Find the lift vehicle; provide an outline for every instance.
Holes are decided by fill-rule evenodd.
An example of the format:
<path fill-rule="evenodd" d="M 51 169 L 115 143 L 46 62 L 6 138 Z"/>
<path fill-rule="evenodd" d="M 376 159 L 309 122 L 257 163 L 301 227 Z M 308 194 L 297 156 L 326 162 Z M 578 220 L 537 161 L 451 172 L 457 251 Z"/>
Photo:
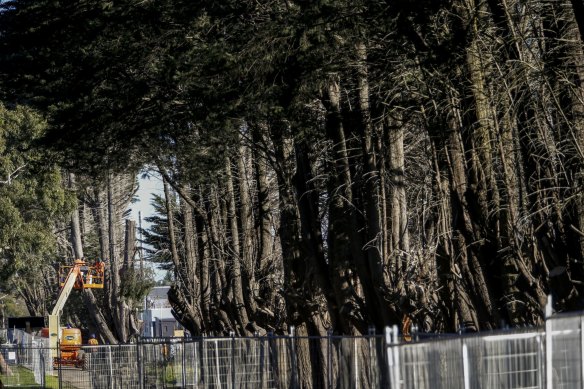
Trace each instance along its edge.
<path fill-rule="evenodd" d="M 91 288 L 102 289 L 104 285 L 104 263 L 99 261 L 92 265 L 88 265 L 84 260 L 76 259 L 72 266 L 61 266 L 59 270 L 59 283 L 61 287 L 60 293 L 56 303 L 49 317 L 49 326 L 48 330 L 49 344 L 52 350 L 53 364 L 55 367 L 65 365 L 80 367 L 84 366 L 80 351 L 82 343 L 81 330 L 74 328 L 66 328 L 60 329 L 59 323 L 63 308 L 72 290 L 75 289 L 81 290 Z M 60 345 L 60 356 L 56 346 Z"/>

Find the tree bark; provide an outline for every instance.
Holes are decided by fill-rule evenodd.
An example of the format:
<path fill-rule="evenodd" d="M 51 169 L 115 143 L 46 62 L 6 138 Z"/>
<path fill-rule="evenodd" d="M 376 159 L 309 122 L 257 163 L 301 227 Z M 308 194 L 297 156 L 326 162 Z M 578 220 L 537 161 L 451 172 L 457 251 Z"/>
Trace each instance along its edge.
<path fill-rule="evenodd" d="M 237 214 L 234 187 L 234 178 L 231 171 L 231 162 L 227 156 L 225 159 L 226 183 L 228 208 L 228 216 L 231 236 L 232 248 L 228 257 L 230 258 L 230 266 L 229 283 L 231 284 L 233 293 L 233 302 L 237 316 L 235 321 L 238 323 L 237 333 L 241 335 L 249 335 L 247 328 L 249 322 L 249 318 L 247 313 L 244 296 L 241 261 L 242 261 L 241 254 L 239 227 L 237 221 Z"/>
<path fill-rule="evenodd" d="M 98 308 L 98 302 L 91 289 L 84 289 L 82 292 L 82 298 L 85 306 L 90 315 L 91 319 L 101 335 L 111 344 L 117 344 L 118 340 L 109 328 L 105 318 Z M 74 250 L 73 254 L 75 258 L 84 258 L 81 232 L 79 218 L 79 210 L 77 207 L 73 213 L 71 219 L 71 229 L 72 233 L 71 238 L 73 249 Z M 72 190 L 76 190 L 75 179 L 75 175 L 71 173 L 69 175 L 69 188 Z"/>
<path fill-rule="evenodd" d="M 394 304 L 389 303 L 390 298 L 384 278 L 386 262 L 381 255 L 383 245 L 381 241 L 383 234 L 381 230 L 380 209 L 379 173 L 375 156 L 373 127 L 371 116 L 367 62 L 367 48 L 363 42 L 359 41 L 356 45 L 356 55 L 357 59 L 356 68 L 358 92 L 358 100 L 361 124 L 361 141 L 363 165 L 363 178 L 365 182 L 363 189 L 363 197 L 366 217 L 367 235 L 365 244 L 363 248 L 366 255 L 366 266 L 371 285 L 366 285 L 367 279 L 362 280 L 363 287 L 369 289 L 366 304 L 384 308 L 378 309 L 372 313 L 372 320 L 378 328 L 399 322 Z"/>

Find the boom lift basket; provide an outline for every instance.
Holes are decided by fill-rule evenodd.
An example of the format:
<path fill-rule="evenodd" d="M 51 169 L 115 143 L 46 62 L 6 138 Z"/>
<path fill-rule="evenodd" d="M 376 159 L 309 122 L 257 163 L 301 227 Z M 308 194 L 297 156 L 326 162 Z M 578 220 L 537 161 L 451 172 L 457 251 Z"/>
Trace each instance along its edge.
<path fill-rule="evenodd" d="M 79 271 L 77 275 L 75 283 L 73 287 L 75 289 L 86 289 L 90 288 L 97 289 L 102 289 L 104 286 L 104 266 L 103 262 L 99 262 L 94 265 L 89 265 L 85 262 L 81 260 L 76 260 L 74 265 L 62 265 L 59 269 L 59 283 L 60 287 L 64 286 L 67 278 L 71 272 L 78 269 Z"/>
<path fill-rule="evenodd" d="M 48 331 L 49 339 L 49 343 L 52 350 L 53 358 L 58 358 L 57 346 L 60 339 L 61 332 L 60 327 L 60 316 L 64 306 L 70 294 L 73 289 L 85 289 L 89 288 L 96 289 L 102 289 L 104 286 L 104 273 L 105 265 L 102 261 L 98 261 L 93 265 L 88 265 L 84 260 L 76 259 L 72 266 L 64 265 L 59 268 L 59 284 L 61 288 L 57 301 L 49 317 L 49 327 Z M 76 360 L 77 353 L 72 354 Z"/>

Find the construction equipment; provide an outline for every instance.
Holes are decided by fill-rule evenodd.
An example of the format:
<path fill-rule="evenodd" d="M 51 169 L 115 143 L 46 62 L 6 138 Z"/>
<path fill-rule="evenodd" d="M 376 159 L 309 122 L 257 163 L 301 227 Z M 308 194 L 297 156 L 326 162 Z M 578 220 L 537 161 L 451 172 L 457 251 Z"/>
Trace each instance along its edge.
<path fill-rule="evenodd" d="M 79 329 L 66 328 L 61 331 L 59 327 L 60 317 L 64 306 L 70 294 L 73 289 L 99 288 L 103 288 L 104 284 L 104 263 L 99 261 L 94 265 L 88 265 L 84 260 L 76 259 L 72 266 L 61 266 L 59 273 L 59 282 L 61 289 L 58 299 L 49 317 L 49 344 L 52 350 L 54 364 L 61 364 L 79 366 L 79 351 L 82 343 L 81 338 L 81 333 Z M 60 341 L 61 348 L 61 356 L 59 359 L 57 347 Z"/>

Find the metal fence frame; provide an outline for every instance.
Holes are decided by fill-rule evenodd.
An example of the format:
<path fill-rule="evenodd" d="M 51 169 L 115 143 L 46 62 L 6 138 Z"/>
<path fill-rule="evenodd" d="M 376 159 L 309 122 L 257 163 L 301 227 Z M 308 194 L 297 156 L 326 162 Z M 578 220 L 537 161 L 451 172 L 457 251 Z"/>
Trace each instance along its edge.
<path fill-rule="evenodd" d="M 328 388 L 486 389 L 503 388 L 558 389 L 584 387 L 584 313 L 550 316 L 544 328 L 515 329 L 497 332 L 448 336 L 424 336 L 423 340 L 406 343 L 401 342 L 396 328 L 387 328 L 384 335 L 353 337 L 328 336 L 323 337 L 271 336 L 241 338 L 237 337 L 180 339 L 176 338 L 142 340 L 133 344 L 84 347 L 87 362 L 84 369 L 53 367 L 50 350 L 44 340 L 19 331 L 14 332 L 15 344 L 0 345 L 0 353 L 8 367 L 19 367 L 31 372 L 38 387 L 79 388 L 160 388 L 175 387 L 188 388 Z M 309 355 L 302 355 L 302 350 L 308 350 Z"/>

